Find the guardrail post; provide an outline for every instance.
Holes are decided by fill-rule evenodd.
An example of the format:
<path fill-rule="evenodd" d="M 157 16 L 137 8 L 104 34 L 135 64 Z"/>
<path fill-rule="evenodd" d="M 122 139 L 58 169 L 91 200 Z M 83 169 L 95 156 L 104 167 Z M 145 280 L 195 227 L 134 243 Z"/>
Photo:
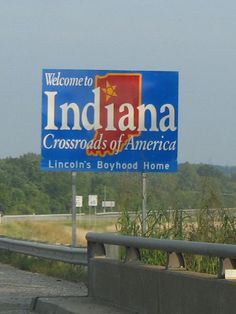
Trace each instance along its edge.
<path fill-rule="evenodd" d="M 185 262 L 184 257 L 182 253 L 171 252 L 167 252 L 167 262 L 166 269 L 181 269 L 185 268 Z"/>
<path fill-rule="evenodd" d="M 126 247 L 126 253 L 125 262 L 141 261 L 141 257 L 140 250 L 136 248 L 132 247 Z"/>
<path fill-rule="evenodd" d="M 236 259 L 226 258 L 228 257 L 224 258 L 221 257 L 219 263 L 219 269 L 218 278 L 223 278 L 221 279 L 225 278 L 225 270 L 228 269 L 236 269 Z"/>
<path fill-rule="evenodd" d="M 88 241 L 88 258 L 99 257 L 101 257 L 106 256 L 106 252 L 105 245 L 102 243 L 100 243 Z"/>

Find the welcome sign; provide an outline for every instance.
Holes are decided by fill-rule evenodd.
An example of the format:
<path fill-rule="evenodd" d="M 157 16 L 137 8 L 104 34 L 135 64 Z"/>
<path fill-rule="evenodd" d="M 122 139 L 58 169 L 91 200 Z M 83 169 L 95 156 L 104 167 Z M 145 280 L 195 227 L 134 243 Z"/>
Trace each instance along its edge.
<path fill-rule="evenodd" d="M 84 70 L 47 69 L 42 72 L 42 119 L 41 166 L 43 170 L 62 171 L 69 171 L 156 172 L 173 172 L 177 170 L 177 145 L 178 123 L 178 72 L 150 71 L 85 70 Z"/>

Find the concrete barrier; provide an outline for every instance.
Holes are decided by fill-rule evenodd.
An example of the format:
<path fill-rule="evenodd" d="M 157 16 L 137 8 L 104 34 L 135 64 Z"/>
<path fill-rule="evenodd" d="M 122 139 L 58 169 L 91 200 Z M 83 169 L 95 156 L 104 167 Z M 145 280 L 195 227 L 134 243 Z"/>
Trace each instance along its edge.
<path fill-rule="evenodd" d="M 141 314 L 230 314 L 236 312 L 236 282 L 223 279 L 218 279 L 214 276 L 189 272 L 181 270 L 175 271 L 156 266 L 145 265 L 141 263 L 137 262 L 124 263 L 103 257 L 97 257 L 89 259 L 89 296 Z"/>
<path fill-rule="evenodd" d="M 90 233 L 86 235 L 88 246 L 89 297 L 101 300 L 140 314 L 227 314 L 236 313 L 236 281 L 224 279 L 225 275 L 225 271 L 229 269 L 236 270 L 236 246 L 227 244 L 195 242 L 178 240 L 171 240 L 125 236 L 116 234 L 100 233 Z M 185 269 L 186 265 L 184 257 L 184 254 L 193 254 L 219 257 L 219 263 L 218 276 L 190 272 Z M 161 250 L 167 254 L 166 267 L 146 265 L 142 261 L 141 249 Z M 124 256 L 124 262 L 109 258 L 107 251 L 107 245 L 117 245 L 126 249 L 121 252 Z"/>

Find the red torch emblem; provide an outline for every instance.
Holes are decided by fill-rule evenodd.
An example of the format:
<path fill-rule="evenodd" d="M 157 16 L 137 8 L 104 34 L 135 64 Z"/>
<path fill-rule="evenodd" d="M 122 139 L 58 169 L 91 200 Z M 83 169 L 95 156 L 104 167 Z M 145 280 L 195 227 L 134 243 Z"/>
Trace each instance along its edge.
<path fill-rule="evenodd" d="M 96 131 L 92 142 L 100 141 L 99 149 L 92 146 L 87 148 L 87 154 L 90 155 L 103 157 L 107 155 L 113 155 L 122 151 L 131 137 L 140 135 L 140 131 L 138 131 L 139 119 L 139 112 L 138 108 L 141 104 L 141 86 L 142 78 L 141 74 L 134 74 L 130 73 L 128 74 L 122 73 L 120 74 L 110 73 L 105 76 L 96 76 L 96 88 L 100 88 L 100 125 L 103 126 Z"/>

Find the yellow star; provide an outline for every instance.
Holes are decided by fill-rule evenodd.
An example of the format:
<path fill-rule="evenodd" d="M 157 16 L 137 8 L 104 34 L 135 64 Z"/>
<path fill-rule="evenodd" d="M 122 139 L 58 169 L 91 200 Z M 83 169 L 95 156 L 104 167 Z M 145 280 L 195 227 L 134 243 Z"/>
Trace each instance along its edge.
<path fill-rule="evenodd" d="M 106 82 L 106 87 L 104 88 L 102 88 L 102 90 L 106 95 L 106 101 L 110 99 L 109 98 L 113 96 L 117 96 L 116 91 L 115 93 L 116 86 L 114 85 L 110 85 L 110 84 L 107 80 Z"/>

